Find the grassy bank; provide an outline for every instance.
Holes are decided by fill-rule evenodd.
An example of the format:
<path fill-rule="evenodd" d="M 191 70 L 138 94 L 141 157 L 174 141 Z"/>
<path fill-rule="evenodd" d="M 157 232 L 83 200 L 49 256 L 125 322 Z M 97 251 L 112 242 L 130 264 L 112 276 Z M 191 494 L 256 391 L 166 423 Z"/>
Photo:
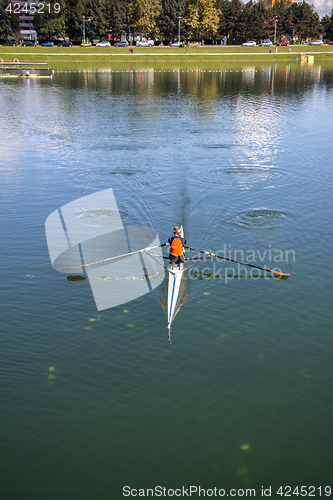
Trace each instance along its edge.
<path fill-rule="evenodd" d="M 181 62 L 194 61 L 270 61 L 295 60 L 296 56 L 302 53 L 314 55 L 316 60 L 333 60 L 333 46 L 325 46 L 321 47 L 311 46 L 293 45 L 290 53 L 288 47 L 278 47 L 276 53 L 276 47 L 272 46 L 270 54 L 268 47 L 259 47 L 251 48 L 235 46 L 222 47 L 218 46 L 193 47 L 187 48 L 155 47 L 147 48 L 133 47 L 133 54 L 129 53 L 129 48 L 117 48 L 113 47 L 105 48 L 92 47 L 88 48 L 74 47 L 69 48 L 51 47 L 0 47 L 0 62 L 11 62 L 16 58 L 21 62 L 36 62 L 47 61 L 48 63 L 55 62 L 101 62 L 144 61 L 148 62 L 177 61 Z"/>

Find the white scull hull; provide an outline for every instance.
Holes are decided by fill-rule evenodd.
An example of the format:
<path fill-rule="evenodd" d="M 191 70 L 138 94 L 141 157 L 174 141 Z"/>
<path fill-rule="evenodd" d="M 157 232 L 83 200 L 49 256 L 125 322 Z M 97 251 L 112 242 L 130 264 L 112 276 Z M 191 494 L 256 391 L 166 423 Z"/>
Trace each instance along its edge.
<path fill-rule="evenodd" d="M 179 266 L 170 264 L 168 268 L 172 272 L 169 272 L 168 294 L 167 313 L 168 322 L 167 327 L 170 330 L 172 322 L 178 311 L 178 301 L 181 285 L 182 278 L 184 270 L 184 263 L 181 263 Z M 181 237 L 184 237 L 183 225 L 180 230 Z"/>

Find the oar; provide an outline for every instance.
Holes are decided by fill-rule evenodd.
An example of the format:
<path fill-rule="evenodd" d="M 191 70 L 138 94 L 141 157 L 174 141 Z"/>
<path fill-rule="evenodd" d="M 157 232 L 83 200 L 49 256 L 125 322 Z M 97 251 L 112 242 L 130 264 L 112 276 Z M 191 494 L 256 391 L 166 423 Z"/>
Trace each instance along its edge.
<path fill-rule="evenodd" d="M 134 254 L 161 247 L 168 245 L 169 245 L 169 243 L 165 243 L 165 244 L 148 247 L 135 251 L 130 252 L 112 257 L 104 259 L 94 262 L 86 264 L 85 264 L 75 267 L 67 268 L 70 269 L 77 269 L 86 267 L 97 264 L 116 259 L 129 256 Z"/>
<path fill-rule="evenodd" d="M 173 273 L 170 269 L 160 262 L 154 257 L 155 256 L 151 254 L 146 250 L 148 249 L 144 249 L 143 252 L 144 253 L 152 258 L 157 262 L 171 274 L 172 274 L 174 277 L 175 273 Z"/>
<path fill-rule="evenodd" d="M 208 255 L 207 259 L 208 258 L 211 257 L 215 257 L 226 260 L 244 265 L 251 267 L 268 272 L 270 272 L 279 275 L 286 276 L 290 276 L 290 274 L 284 273 L 253 265 L 240 261 L 235 260 L 222 256 L 217 255 L 211 252 L 196 249 L 186 246 L 184 247 L 187 248 L 187 249 L 201 253 Z"/>
<path fill-rule="evenodd" d="M 193 260 L 205 261 L 206 259 L 211 258 L 211 255 L 209 254 L 204 257 L 202 258 L 194 258 Z M 198 262 L 194 262 L 196 263 L 192 264 L 183 270 L 185 271 L 197 265 Z M 188 248 L 190 247 L 185 247 Z M 188 260 L 190 260 L 189 258 Z"/>

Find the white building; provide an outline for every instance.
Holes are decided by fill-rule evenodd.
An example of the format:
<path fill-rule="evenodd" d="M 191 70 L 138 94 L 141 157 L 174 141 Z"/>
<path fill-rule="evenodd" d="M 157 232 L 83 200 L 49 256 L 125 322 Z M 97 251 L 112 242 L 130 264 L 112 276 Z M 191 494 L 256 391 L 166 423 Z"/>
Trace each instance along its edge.
<path fill-rule="evenodd" d="M 33 26 L 33 21 L 35 12 L 39 9 L 41 13 L 44 8 L 43 4 L 45 3 L 44 0 L 39 0 L 38 2 L 34 3 L 27 0 L 17 0 L 12 2 L 12 12 L 18 14 L 19 18 L 20 33 L 20 37 L 25 40 L 33 40 L 37 39 L 37 34 Z"/>

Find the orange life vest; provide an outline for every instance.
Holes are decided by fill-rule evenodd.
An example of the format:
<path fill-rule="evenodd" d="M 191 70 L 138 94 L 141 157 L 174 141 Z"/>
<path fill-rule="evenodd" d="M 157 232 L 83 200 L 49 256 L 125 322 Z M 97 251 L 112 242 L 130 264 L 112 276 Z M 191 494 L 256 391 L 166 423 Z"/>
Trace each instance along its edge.
<path fill-rule="evenodd" d="M 183 246 L 181 240 L 177 237 L 175 237 L 171 243 L 170 252 L 173 256 L 181 256 L 183 253 Z"/>

